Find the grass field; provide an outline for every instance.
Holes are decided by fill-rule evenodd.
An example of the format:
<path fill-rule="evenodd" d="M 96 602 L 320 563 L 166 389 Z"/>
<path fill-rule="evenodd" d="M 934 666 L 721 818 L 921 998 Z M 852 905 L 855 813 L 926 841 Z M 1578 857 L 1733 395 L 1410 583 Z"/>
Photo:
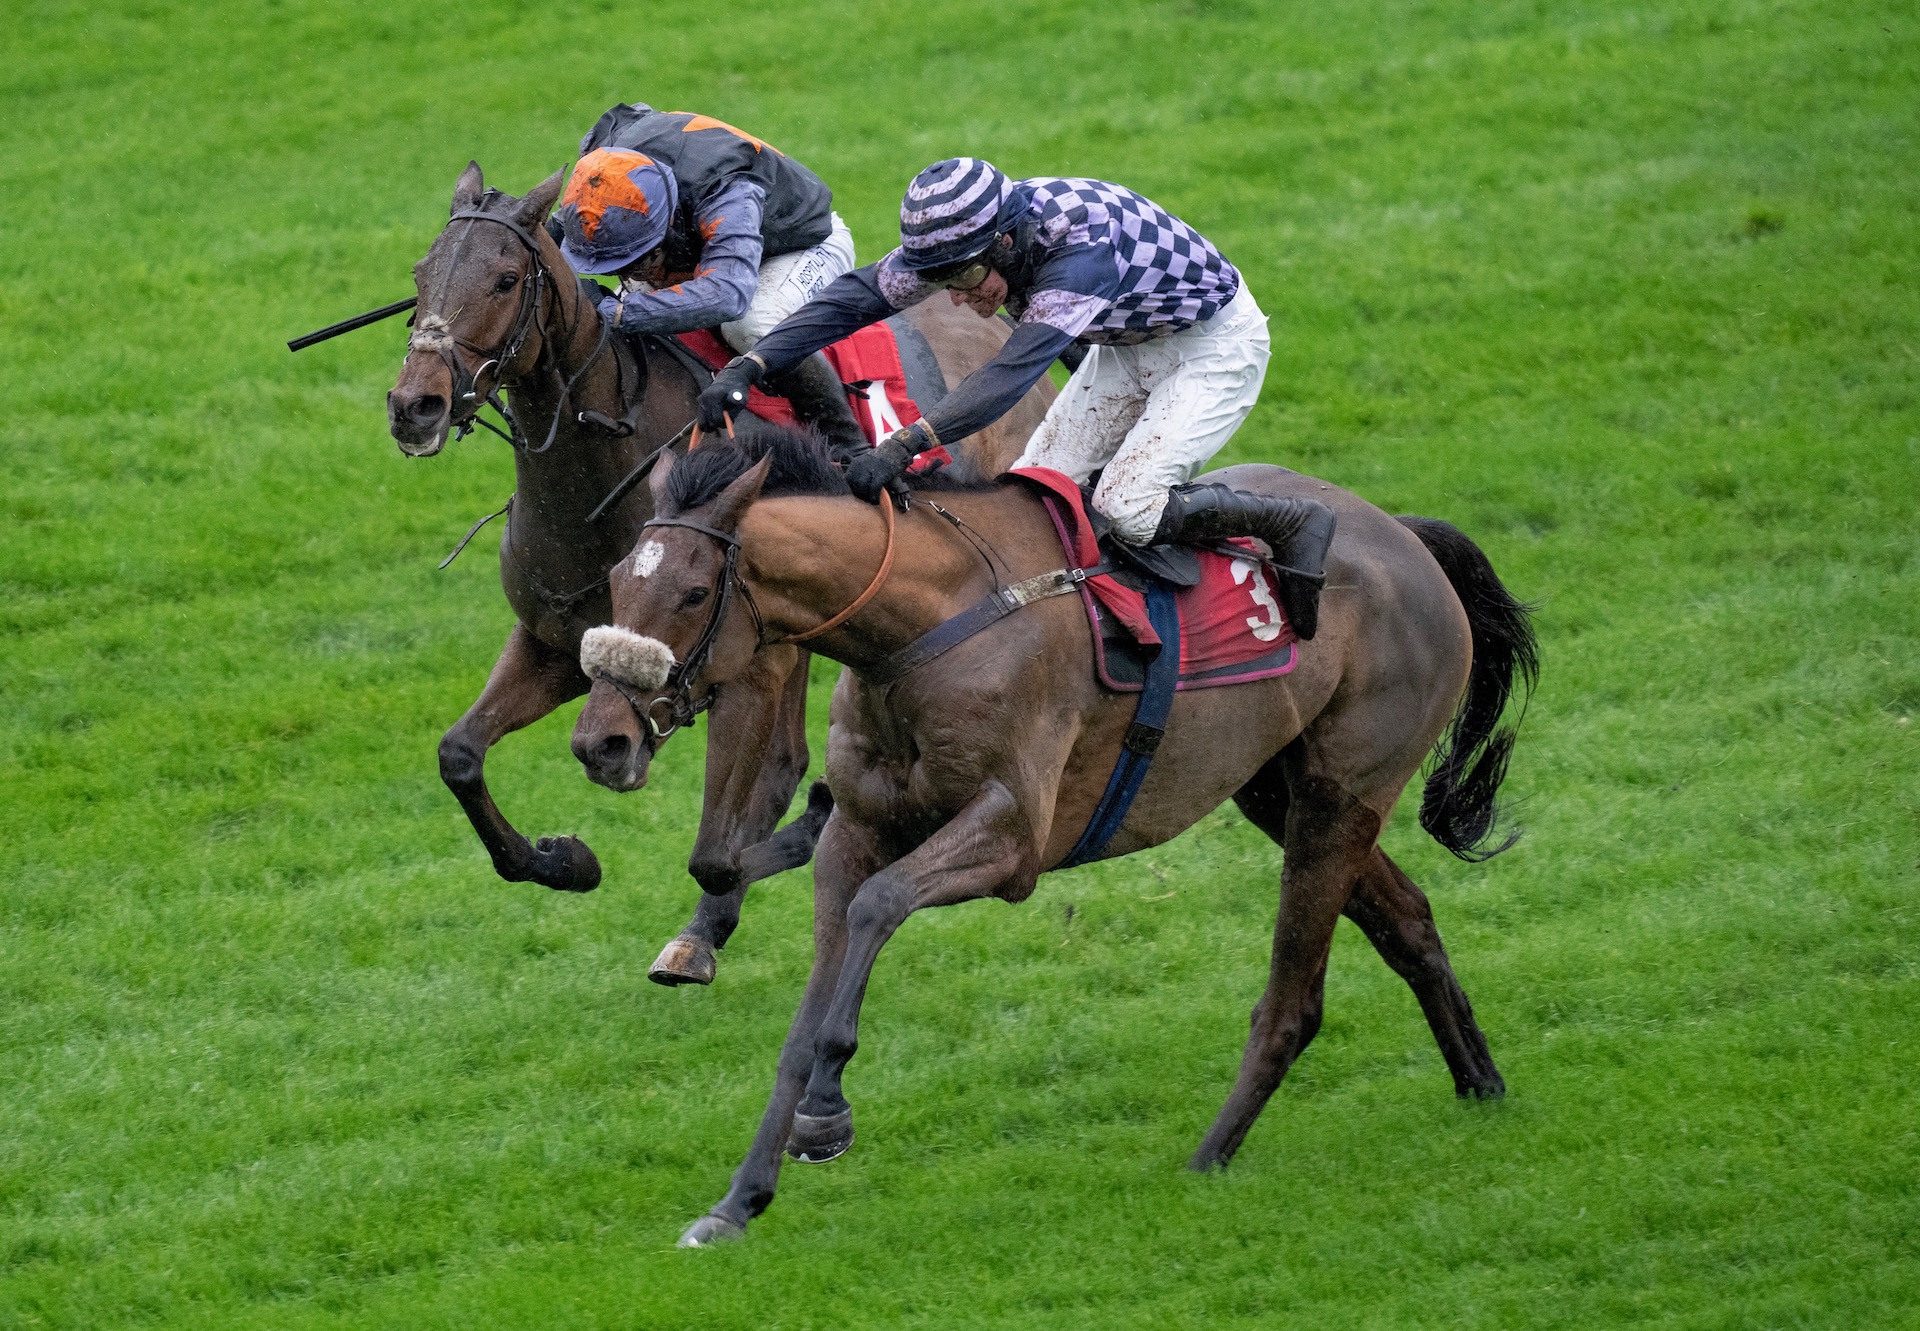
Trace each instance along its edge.
<path fill-rule="evenodd" d="M 1913 1326 L 1920 1317 L 1920 741 L 1920 25 L 1911 4 L 1732 0 L 1101 4 L 556 5 L 25 3 L 1 68 L 0 767 L 0 1326 Z M 1026 906 L 977 905 L 914 919 L 882 957 L 849 1082 L 862 1139 L 828 1169 L 795 1169 L 744 1245 L 676 1253 L 676 1234 L 719 1196 L 757 1118 L 809 951 L 805 871 L 759 888 L 711 991 L 656 989 L 644 967 L 689 911 L 700 754 L 683 739 L 630 799 L 588 785 L 565 747 L 573 707 L 498 750 L 492 784 L 523 829 L 581 832 L 608 867 L 603 890 L 578 899 L 497 882 L 435 771 L 434 741 L 475 692 L 510 621 L 485 550 L 438 574 L 433 562 L 512 486 L 505 446 L 480 435 L 427 464 L 402 461 L 381 416 L 404 336 L 396 323 L 289 358 L 285 337 L 403 294 L 469 155 L 516 193 L 557 167 L 608 103 L 638 97 L 748 126 L 827 175 L 868 259 L 885 249 L 900 186 L 930 159 L 979 151 L 1015 174 L 1088 173 L 1131 183 L 1193 221 L 1239 263 L 1272 319 L 1276 351 L 1263 402 L 1225 459 L 1282 461 L 1470 531 L 1539 615 L 1546 669 L 1508 785 L 1529 836 L 1488 866 L 1452 862 L 1401 812 L 1387 845 L 1427 890 L 1512 1094 L 1500 1105 L 1459 1105 L 1411 996 L 1348 925 L 1335 943 L 1325 1027 L 1223 1177 L 1179 1169 L 1228 1088 L 1267 961 L 1278 857 L 1237 815 L 1218 813 L 1172 847 L 1047 880 Z"/>

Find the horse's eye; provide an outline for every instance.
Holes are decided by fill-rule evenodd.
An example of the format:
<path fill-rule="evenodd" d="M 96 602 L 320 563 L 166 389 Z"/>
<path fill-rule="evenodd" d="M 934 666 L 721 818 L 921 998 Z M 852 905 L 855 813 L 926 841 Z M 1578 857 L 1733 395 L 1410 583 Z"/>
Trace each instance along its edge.
<path fill-rule="evenodd" d="M 517 282 L 518 278 L 516 274 L 508 272 L 501 275 L 493 286 L 496 293 L 504 293 L 511 290 Z"/>
<path fill-rule="evenodd" d="M 699 605 L 709 597 L 709 589 L 702 587 L 698 587 L 691 590 L 683 596 L 682 609 L 689 609 Z"/>

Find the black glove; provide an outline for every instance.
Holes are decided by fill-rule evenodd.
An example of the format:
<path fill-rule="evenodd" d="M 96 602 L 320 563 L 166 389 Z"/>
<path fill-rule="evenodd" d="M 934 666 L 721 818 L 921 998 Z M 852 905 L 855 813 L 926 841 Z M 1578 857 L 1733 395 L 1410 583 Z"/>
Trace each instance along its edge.
<path fill-rule="evenodd" d="M 704 433 L 720 432 L 726 428 L 727 418 L 745 414 L 749 389 L 759 384 L 765 372 L 764 364 L 750 356 L 739 356 L 723 368 L 699 395 L 697 406 L 697 424 Z"/>
<path fill-rule="evenodd" d="M 869 502 L 876 502 L 883 491 L 903 475 L 914 458 L 926 445 L 922 432 L 911 425 L 893 433 L 872 449 L 854 456 L 845 469 L 848 486 L 856 496 Z"/>
<path fill-rule="evenodd" d="M 612 297 L 615 293 L 610 291 L 599 283 L 586 276 L 576 276 L 581 296 L 591 306 L 597 309 L 602 300 Z"/>

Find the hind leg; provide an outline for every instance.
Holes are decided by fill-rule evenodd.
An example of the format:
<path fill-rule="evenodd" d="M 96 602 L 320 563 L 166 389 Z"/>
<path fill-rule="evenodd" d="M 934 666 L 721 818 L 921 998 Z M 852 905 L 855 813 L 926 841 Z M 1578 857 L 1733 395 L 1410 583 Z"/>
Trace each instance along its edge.
<path fill-rule="evenodd" d="M 1318 1031 L 1321 1022 L 1326 964 L 1334 928 L 1374 845 L 1382 822 L 1378 813 L 1326 778 L 1296 775 L 1288 782 L 1286 795 L 1250 788 L 1237 797 L 1244 809 L 1258 808 L 1265 819 L 1283 809 L 1285 862 L 1268 986 L 1252 1014 L 1252 1027 L 1235 1087 L 1188 1165 L 1196 1170 L 1223 1167 L 1238 1149 L 1258 1114 L 1289 1068 Z"/>
<path fill-rule="evenodd" d="M 1464 1098 L 1499 1098 L 1506 1091 L 1466 997 L 1454 974 L 1424 892 L 1377 846 L 1344 911 L 1360 927 L 1386 962 L 1413 990 L 1454 1079 L 1457 1094 Z"/>

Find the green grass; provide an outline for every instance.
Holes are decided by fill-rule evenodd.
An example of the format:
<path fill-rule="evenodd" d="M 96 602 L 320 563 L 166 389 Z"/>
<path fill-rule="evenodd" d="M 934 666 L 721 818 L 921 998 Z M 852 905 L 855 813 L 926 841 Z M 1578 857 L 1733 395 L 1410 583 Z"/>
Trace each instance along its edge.
<path fill-rule="evenodd" d="M 1920 56 L 1912 7 L 1882 3 L 1260 3 L 715 6 L 253 4 L 226 12 L 130 1 L 26 5 L 0 72 L 0 347 L 0 777 L 0 1326 L 219 1326 L 1901 1326 L 1920 1304 L 1920 1099 L 1914 1085 L 1920 868 L 1920 389 Z M 590 787 L 565 749 L 573 707 L 497 751 L 493 787 L 524 829 L 582 832 L 607 864 L 607 886 L 584 899 L 498 884 L 434 771 L 434 740 L 476 690 L 510 621 L 484 550 L 437 575 L 432 562 L 512 485 L 503 445 L 473 438 L 432 463 L 403 463 L 381 419 L 402 336 L 391 324 L 289 359 L 283 338 L 402 294 L 469 155 L 516 193 L 560 165 L 598 111 L 628 96 L 718 113 L 816 165 L 873 257 L 906 178 L 934 157 L 984 151 L 1013 173 L 1092 173 L 1137 186 L 1192 220 L 1241 265 L 1272 319 L 1276 350 L 1263 402 L 1227 457 L 1283 461 L 1469 530 L 1539 615 L 1547 668 L 1509 781 L 1529 838 L 1486 867 L 1451 862 L 1401 812 L 1387 844 L 1427 889 L 1512 1092 L 1499 1106 L 1458 1105 L 1409 993 L 1343 925 L 1322 1030 L 1224 1177 L 1178 1169 L 1228 1089 L 1272 930 L 1276 853 L 1236 816 L 1218 813 L 1173 847 L 1050 880 L 1019 910 L 985 904 L 915 919 L 882 957 L 849 1086 L 862 1139 L 829 1169 L 795 1169 L 744 1245 L 688 1255 L 672 1239 L 720 1194 L 757 1117 L 808 953 L 805 873 L 759 889 L 712 991 L 657 990 L 643 969 L 688 911 L 699 753 L 682 739 L 635 798 Z"/>

